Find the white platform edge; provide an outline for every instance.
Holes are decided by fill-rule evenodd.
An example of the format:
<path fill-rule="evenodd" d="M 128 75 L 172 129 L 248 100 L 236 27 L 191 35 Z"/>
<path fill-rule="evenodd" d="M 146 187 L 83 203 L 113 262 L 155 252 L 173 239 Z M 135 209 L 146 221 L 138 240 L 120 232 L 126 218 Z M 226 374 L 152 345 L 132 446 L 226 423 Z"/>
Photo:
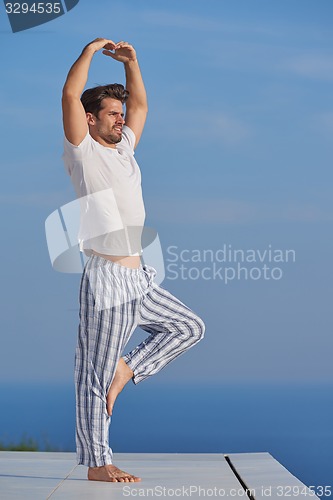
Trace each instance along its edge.
<path fill-rule="evenodd" d="M 31 452 L 0 452 L 0 500 L 103 500 L 131 498 L 135 496 L 147 497 L 158 496 L 175 496 L 196 498 L 209 497 L 219 497 L 248 498 L 242 484 L 253 493 L 256 500 L 268 497 L 272 500 L 285 497 L 295 498 L 290 488 L 297 487 L 304 493 L 299 495 L 300 499 L 309 497 L 318 498 L 300 481 L 268 453 L 212 454 L 120 454 L 115 454 L 115 462 L 119 467 L 142 477 L 142 481 L 138 483 L 103 483 L 86 481 L 87 467 L 76 465 L 75 453 Z M 229 459 L 236 470 L 236 476 L 228 461 Z"/>

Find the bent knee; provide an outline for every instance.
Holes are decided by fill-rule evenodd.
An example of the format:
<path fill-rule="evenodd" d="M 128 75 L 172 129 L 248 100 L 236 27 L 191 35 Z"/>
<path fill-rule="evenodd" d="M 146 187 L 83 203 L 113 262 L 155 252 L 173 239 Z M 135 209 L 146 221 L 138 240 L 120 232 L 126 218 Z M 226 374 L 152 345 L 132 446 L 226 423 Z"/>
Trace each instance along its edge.
<path fill-rule="evenodd" d="M 205 330 L 205 325 L 203 321 L 200 317 L 197 316 L 193 319 L 192 324 L 192 335 L 193 339 L 197 342 L 202 339 L 204 338 Z"/>

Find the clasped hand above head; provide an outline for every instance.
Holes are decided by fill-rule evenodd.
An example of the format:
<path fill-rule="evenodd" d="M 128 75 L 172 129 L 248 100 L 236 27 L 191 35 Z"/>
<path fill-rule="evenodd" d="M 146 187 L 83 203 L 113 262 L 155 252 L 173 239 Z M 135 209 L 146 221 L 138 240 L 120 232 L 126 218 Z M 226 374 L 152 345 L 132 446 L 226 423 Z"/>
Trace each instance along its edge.
<path fill-rule="evenodd" d="M 120 62 L 125 63 L 132 61 L 136 61 L 136 52 L 133 46 L 127 42 L 123 41 L 117 42 L 117 43 L 109 39 L 103 38 L 97 38 L 86 46 L 84 50 L 89 49 L 93 49 L 94 52 L 103 49 L 103 54 L 112 58 Z"/>

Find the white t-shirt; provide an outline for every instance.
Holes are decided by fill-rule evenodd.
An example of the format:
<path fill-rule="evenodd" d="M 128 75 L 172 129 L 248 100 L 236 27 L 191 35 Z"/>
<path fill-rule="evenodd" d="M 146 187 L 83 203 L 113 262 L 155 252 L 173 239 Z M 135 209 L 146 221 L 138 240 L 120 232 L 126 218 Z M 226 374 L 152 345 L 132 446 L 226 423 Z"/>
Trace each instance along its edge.
<path fill-rule="evenodd" d="M 111 255 L 142 255 L 141 234 L 144 226 L 145 212 L 141 187 L 141 173 L 134 156 L 135 135 L 129 127 L 124 126 L 122 140 L 116 145 L 116 149 L 105 147 L 93 139 L 88 132 L 79 146 L 72 145 L 65 137 L 63 158 L 66 169 L 70 176 L 80 203 L 80 228 L 78 238 L 80 249 L 87 255 L 91 255 L 92 250 L 102 254 Z"/>

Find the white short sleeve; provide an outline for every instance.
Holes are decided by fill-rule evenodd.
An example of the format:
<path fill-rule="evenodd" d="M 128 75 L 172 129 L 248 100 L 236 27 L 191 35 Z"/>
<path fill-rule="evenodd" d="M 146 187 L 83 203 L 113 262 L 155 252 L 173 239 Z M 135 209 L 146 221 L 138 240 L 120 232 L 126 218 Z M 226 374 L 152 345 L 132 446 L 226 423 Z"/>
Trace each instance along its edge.
<path fill-rule="evenodd" d="M 91 139 L 92 139 L 88 131 L 86 135 L 82 141 L 78 146 L 76 146 L 69 142 L 65 135 L 64 138 L 64 154 L 74 160 L 82 159 L 82 155 L 86 155 L 88 151 L 91 146 Z"/>
<path fill-rule="evenodd" d="M 76 162 L 81 162 L 82 158 L 88 156 L 90 151 L 92 151 L 92 139 L 88 131 L 82 142 L 77 146 L 76 146 L 69 142 L 65 135 L 64 138 L 64 148 L 63 159 L 67 172 L 71 175 L 74 166 Z"/>

